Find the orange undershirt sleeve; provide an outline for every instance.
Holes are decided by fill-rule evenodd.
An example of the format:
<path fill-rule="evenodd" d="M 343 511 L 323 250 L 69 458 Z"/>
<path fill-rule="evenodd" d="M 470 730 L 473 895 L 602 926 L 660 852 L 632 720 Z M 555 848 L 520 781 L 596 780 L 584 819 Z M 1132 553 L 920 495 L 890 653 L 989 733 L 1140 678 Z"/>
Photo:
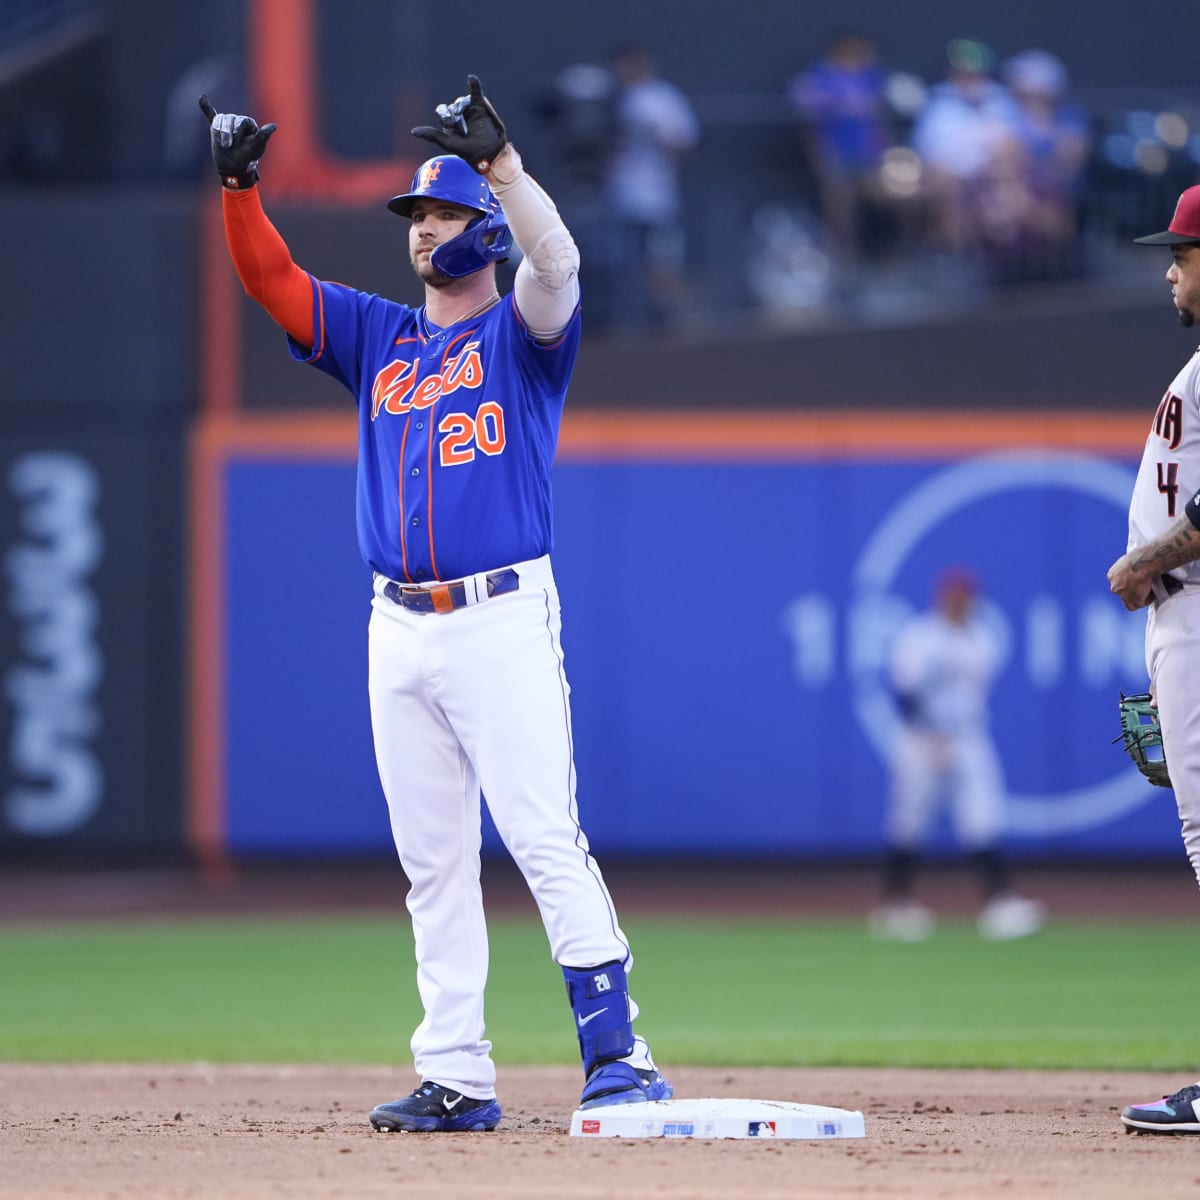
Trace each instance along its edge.
<path fill-rule="evenodd" d="M 304 347 L 315 345 L 313 317 L 313 281 L 310 275 L 294 263 L 287 245 L 262 208 L 257 186 L 243 190 L 222 190 L 224 225 L 229 250 L 237 273 L 246 293 L 263 307 L 276 323 Z"/>

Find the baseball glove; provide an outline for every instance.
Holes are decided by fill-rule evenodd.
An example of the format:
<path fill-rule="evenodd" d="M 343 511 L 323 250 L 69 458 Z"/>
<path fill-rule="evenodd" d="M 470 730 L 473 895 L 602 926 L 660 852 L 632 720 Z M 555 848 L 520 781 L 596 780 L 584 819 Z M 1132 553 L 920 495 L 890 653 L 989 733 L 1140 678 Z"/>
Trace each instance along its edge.
<path fill-rule="evenodd" d="M 1127 696 L 1121 692 L 1119 705 L 1122 733 L 1115 741 L 1121 740 L 1126 751 L 1143 776 L 1155 786 L 1172 787 L 1162 747 L 1162 737 L 1157 708 L 1148 692 Z"/>

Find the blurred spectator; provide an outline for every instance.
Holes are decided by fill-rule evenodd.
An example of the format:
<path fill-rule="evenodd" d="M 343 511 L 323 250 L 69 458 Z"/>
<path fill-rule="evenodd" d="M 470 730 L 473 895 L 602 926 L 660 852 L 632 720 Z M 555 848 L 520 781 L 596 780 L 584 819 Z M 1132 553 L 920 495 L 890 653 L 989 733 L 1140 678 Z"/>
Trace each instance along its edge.
<path fill-rule="evenodd" d="M 553 189 L 558 206 L 581 252 L 580 277 L 586 299 L 588 324 L 593 330 L 608 326 L 612 320 L 612 275 L 615 253 L 606 191 L 618 140 L 617 81 L 613 72 L 603 65 L 585 62 L 568 65 L 558 72 L 549 88 L 534 99 L 532 110 L 548 134 L 551 161 L 559 168 Z"/>
<path fill-rule="evenodd" d="M 679 175 L 680 162 L 699 140 L 699 123 L 690 102 L 678 87 L 658 76 L 655 56 L 644 45 L 632 44 L 617 49 L 610 61 L 618 86 L 616 101 L 618 136 L 608 182 L 608 199 L 616 234 L 615 278 L 618 294 L 614 307 L 615 321 L 627 329 L 655 329 L 675 325 L 682 313 L 685 243 Z"/>
<path fill-rule="evenodd" d="M 797 120 L 803 156 L 815 188 L 817 211 L 843 263 L 870 255 L 895 231 L 894 214 L 896 194 L 885 188 L 882 173 L 885 153 L 895 141 L 886 94 L 886 78 L 875 42 L 862 31 L 846 28 L 832 32 L 821 58 L 789 81 L 787 91 L 788 104 Z"/>
<path fill-rule="evenodd" d="M 932 225 L 929 233 L 934 248 L 957 256 L 977 252 L 985 238 L 984 227 L 996 220 L 998 173 L 1005 172 L 1004 157 L 1020 111 L 1008 88 L 993 78 L 994 54 L 982 42 L 956 38 L 946 45 L 947 77 L 932 88 L 915 121 L 911 136 L 912 147 L 921 158 Z"/>
<path fill-rule="evenodd" d="M 932 222 L 930 233 L 933 247 L 977 264 L 992 282 L 1004 283 L 1071 276 L 1081 269 L 1079 214 L 1083 172 L 1089 155 L 1089 119 L 1083 110 L 1066 100 L 1067 72 L 1060 59 L 1044 50 L 1025 50 L 1002 64 L 1002 82 L 992 78 L 993 54 L 981 43 L 958 38 L 947 45 L 948 78 L 933 89 L 914 126 L 911 143 L 922 159 Z"/>
<path fill-rule="evenodd" d="M 1018 107 L 1007 152 L 1016 202 L 1007 239 L 991 248 L 999 253 L 993 274 L 1003 281 L 1049 278 L 1075 274 L 1080 269 L 1079 214 L 1084 170 L 1090 150 L 1090 125 L 1086 111 L 1066 99 L 1067 71 L 1059 59 L 1048 52 L 1034 49 L 1017 55 L 1005 62 L 1002 74 Z"/>
<path fill-rule="evenodd" d="M 990 735 L 987 700 L 998 664 L 997 642 L 978 612 L 979 582 L 971 572 L 951 567 L 937 580 L 933 608 L 914 617 L 901 629 L 893 648 L 891 671 L 901 722 L 892 750 L 892 784 L 886 821 L 882 905 L 870 915 L 869 928 L 878 936 L 905 941 L 920 941 L 933 931 L 933 913 L 914 899 L 915 874 L 922 844 L 941 805 L 951 805 L 957 837 L 979 874 L 983 902 L 978 921 L 980 935 L 995 940 L 1023 937 L 1036 932 L 1045 920 L 1041 904 L 1014 894 L 1001 845 L 1004 802 L 1003 771 Z"/>

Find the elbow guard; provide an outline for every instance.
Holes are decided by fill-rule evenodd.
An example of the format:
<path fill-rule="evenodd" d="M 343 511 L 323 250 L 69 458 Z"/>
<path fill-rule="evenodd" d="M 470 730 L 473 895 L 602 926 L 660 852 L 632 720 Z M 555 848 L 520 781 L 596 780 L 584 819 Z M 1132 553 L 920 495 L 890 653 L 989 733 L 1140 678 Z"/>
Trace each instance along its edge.
<path fill-rule="evenodd" d="M 1200 531 L 1200 492 L 1196 492 L 1188 501 L 1185 507 L 1185 513 L 1192 525 Z"/>
<path fill-rule="evenodd" d="M 526 257 L 534 279 L 544 289 L 554 292 L 563 291 L 578 274 L 580 263 L 579 251 L 566 227 L 559 227 L 544 235 Z"/>

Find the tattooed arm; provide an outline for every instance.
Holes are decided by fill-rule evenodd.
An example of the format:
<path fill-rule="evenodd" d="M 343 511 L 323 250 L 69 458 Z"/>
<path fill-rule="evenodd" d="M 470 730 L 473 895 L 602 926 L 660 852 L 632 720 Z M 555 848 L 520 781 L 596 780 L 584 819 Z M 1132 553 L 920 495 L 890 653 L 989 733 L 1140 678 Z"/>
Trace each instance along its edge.
<path fill-rule="evenodd" d="M 1153 599 L 1153 583 L 1159 575 L 1200 558 L 1200 531 L 1187 514 L 1177 520 L 1159 537 L 1126 553 L 1111 566 L 1107 574 L 1111 591 L 1121 598 L 1127 610 L 1132 611 L 1145 606 Z"/>

